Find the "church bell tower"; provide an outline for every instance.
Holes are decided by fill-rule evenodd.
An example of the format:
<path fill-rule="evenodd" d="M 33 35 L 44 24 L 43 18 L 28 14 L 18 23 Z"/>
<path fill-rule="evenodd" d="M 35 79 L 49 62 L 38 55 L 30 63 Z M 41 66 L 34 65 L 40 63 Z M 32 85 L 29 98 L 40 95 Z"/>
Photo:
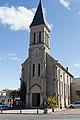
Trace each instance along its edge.
<path fill-rule="evenodd" d="M 44 21 L 43 9 L 41 4 L 41 0 L 39 4 L 36 12 L 32 22 L 30 26 L 30 48 L 33 49 L 37 48 L 40 49 L 38 48 L 44 47 L 45 48 L 45 52 L 48 52 L 49 53 L 50 48 L 49 44 L 50 40 L 49 42 L 50 34 L 49 36 L 50 31 L 47 25 L 46 24 L 45 19 Z M 37 49 L 33 51 L 37 52 Z"/>
<path fill-rule="evenodd" d="M 50 36 L 50 31 L 44 19 L 43 11 L 41 1 L 40 2 L 37 9 L 34 17 L 32 22 L 30 26 L 30 36 L 29 53 L 29 57 L 28 55 L 29 61 L 29 86 L 27 85 L 29 89 L 28 88 L 29 94 L 28 96 L 27 96 L 30 102 L 30 106 L 42 106 L 43 104 L 43 102 L 46 97 L 46 53 L 50 54 L 49 53 L 50 49 L 49 41 L 50 42 L 49 40 Z"/>

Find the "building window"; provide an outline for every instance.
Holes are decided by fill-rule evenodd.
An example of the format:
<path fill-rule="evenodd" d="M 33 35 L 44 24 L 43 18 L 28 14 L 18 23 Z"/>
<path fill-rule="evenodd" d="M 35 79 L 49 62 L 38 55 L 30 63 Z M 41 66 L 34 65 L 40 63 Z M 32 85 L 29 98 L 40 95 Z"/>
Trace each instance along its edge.
<path fill-rule="evenodd" d="M 46 34 L 46 44 L 48 47 L 48 34 Z"/>
<path fill-rule="evenodd" d="M 10 101 L 11 103 L 11 98 Z"/>
<path fill-rule="evenodd" d="M 9 103 L 9 98 L 8 101 Z"/>
<path fill-rule="evenodd" d="M 35 45 L 36 37 L 36 33 L 34 33 L 34 43 Z"/>
<path fill-rule="evenodd" d="M 38 76 L 40 76 L 40 62 L 38 65 Z"/>
<path fill-rule="evenodd" d="M 39 44 L 41 41 L 41 32 L 39 32 Z"/>
<path fill-rule="evenodd" d="M 35 76 L 35 64 L 33 64 L 33 76 Z"/>

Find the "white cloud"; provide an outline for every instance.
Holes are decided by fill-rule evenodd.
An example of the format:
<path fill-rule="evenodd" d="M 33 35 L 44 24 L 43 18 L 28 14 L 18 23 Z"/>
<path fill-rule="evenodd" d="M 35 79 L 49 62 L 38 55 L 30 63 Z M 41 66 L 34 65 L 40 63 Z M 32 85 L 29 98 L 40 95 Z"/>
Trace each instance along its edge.
<path fill-rule="evenodd" d="M 7 53 L 7 56 L 11 57 L 15 57 L 17 55 L 14 53 Z"/>
<path fill-rule="evenodd" d="M 6 55 L 7 59 L 12 60 L 22 60 L 14 53 L 7 53 Z"/>
<path fill-rule="evenodd" d="M 75 63 L 73 66 L 77 67 L 75 68 L 80 68 L 80 63 Z"/>
<path fill-rule="evenodd" d="M 0 7 L 0 23 L 3 24 L 8 25 L 11 29 L 16 31 L 17 30 L 29 30 L 29 26 L 31 23 L 34 16 L 34 9 L 28 9 L 23 6 L 16 7 L 12 6 L 11 7 L 3 6 L 4 7 Z"/>
<path fill-rule="evenodd" d="M 66 8 L 69 10 L 70 10 L 70 5 L 71 3 L 67 0 L 58 0 L 60 1 L 60 5 L 61 4 Z"/>
<path fill-rule="evenodd" d="M 14 53 L 2 53 L 0 59 L 1 61 L 1 59 L 6 60 L 20 60 L 18 61 L 22 60 Z"/>
<path fill-rule="evenodd" d="M 6 54 L 7 58 L 7 59 L 12 60 L 19 60 L 19 59 L 15 53 L 8 53 Z"/>
<path fill-rule="evenodd" d="M 10 27 L 11 30 L 16 30 L 14 31 L 21 30 L 29 30 L 29 27 L 33 19 L 36 9 L 35 8 L 29 9 L 28 9 L 23 6 L 16 7 L 12 6 L 10 7 L 6 6 L 2 6 L 1 8 L 0 6 L 0 24 L 6 25 Z M 46 22 L 50 28 L 51 28 L 51 25 L 50 25 Z M 44 9 L 43 10 L 44 12 Z M 45 14 L 44 15 L 45 17 Z"/>
<path fill-rule="evenodd" d="M 10 57 L 7 59 L 12 60 L 21 60 L 16 56 L 14 57 Z"/>

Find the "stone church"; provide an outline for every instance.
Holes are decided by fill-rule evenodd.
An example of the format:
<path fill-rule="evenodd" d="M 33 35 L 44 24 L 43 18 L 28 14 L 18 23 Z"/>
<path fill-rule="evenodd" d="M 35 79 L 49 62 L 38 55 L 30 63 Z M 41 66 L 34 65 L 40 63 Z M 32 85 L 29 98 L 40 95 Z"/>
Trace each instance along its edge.
<path fill-rule="evenodd" d="M 37 9 L 33 20 L 30 26 L 30 40 L 28 57 L 24 62 L 22 65 L 22 67 L 21 80 L 24 81 L 24 82 L 26 86 L 26 94 L 25 92 L 26 98 L 26 106 L 30 107 L 41 106 L 39 107 L 44 106 L 44 100 L 49 96 L 55 97 L 57 102 L 57 104 L 59 108 L 63 108 L 67 106 L 70 102 L 70 86 L 73 76 L 68 72 L 68 68 L 69 67 L 65 68 L 59 63 L 58 64 L 58 60 L 55 60 L 50 54 L 50 30 L 46 23 L 44 19 L 43 11 L 41 1 L 40 2 Z"/>

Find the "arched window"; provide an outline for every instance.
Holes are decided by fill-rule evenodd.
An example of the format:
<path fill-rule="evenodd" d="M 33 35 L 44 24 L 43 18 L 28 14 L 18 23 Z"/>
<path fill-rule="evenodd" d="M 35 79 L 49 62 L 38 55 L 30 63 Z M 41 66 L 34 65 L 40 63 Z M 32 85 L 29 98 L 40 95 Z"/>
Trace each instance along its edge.
<path fill-rule="evenodd" d="M 35 76 L 35 64 L 33 64 L 33 76 Z"/>
<path fill-rule="evenodd" d="M 39 32 L 39 44 L 41 41 L 41 32 Z"/>
<path fill-rule="evenodd" d="M 36 38 L 36 33 L 34 33 L 34 37 L 33 41 L 34 39 L 33 43 L 35 44 Z"/>
<path fill-rule="evenodd" d="M 38 65 L 38 76 L 40 76 L 40 62 Z"/>

